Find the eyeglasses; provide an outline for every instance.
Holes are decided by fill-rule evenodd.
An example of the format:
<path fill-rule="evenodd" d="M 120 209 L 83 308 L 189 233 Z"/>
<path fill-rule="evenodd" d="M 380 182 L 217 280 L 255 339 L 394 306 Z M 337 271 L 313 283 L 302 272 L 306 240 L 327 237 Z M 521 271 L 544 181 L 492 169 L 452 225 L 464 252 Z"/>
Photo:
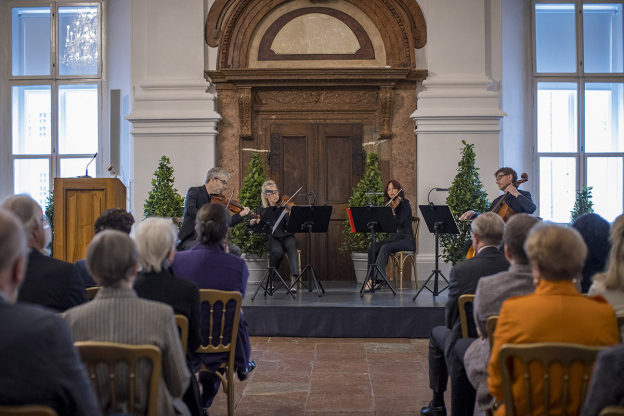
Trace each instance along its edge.
<path fill-rule="evenodd" d="M 227 185 L 228 182 L 229 181 L 218 178 L 214 178 L 219 181 L 224 185 Z"/>
<path fill-rule="evenodd" d="M 278 193 L 278 191 L 276 190 L 268 190 L 263 193 L 266 193 L 264 194 L 268 196 L 277 195 Z"/>

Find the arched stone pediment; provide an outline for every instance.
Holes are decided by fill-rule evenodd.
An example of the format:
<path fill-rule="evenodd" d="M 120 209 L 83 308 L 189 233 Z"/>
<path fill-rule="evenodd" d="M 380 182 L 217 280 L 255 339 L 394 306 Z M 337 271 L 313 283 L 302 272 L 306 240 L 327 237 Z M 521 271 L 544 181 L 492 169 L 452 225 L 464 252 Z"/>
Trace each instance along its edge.
<path fill-rule="evenodd" d="M 423 47 L 426 42 L 426 25 L 420 8 L 415 0 L 257 0 L 216 0 L 209 12 L 206 23 L 206 41 L 208 45 L 219 48 L 218 69 L 237 69 L 257 67 L 284 67 L 276 62 L 307 61 L 306 67 L 317 67 L 312 61 L 325 61 L 324 67 L 356 67 L 387 66 L 393 68 L 415 68 L 414 49 Z M 329 18 L 323 24 L 333 25 L 336 33 L 326 33 L 325 41 L 338 41 L 340 45 L 333 45 L 347 49 L 353 35 L 361 47 L 354 53 L 276 53 L 272 43 L 289 22 L 316 13 Z M 312 36 L 305 39 L 291 39 L 290 43 L 280 45 L 285 49 L 292 52 L 298 43 L 307 42 L 304 49 L 316 51 L 314 42 L 319 40 Z M 294 35 L 307 36 L 305 32 L 294 30 Z M 263 62 L 272 61 L 273 65 L 258 65 Z M 348 30 L 341 32 L 345 25 Z"/>

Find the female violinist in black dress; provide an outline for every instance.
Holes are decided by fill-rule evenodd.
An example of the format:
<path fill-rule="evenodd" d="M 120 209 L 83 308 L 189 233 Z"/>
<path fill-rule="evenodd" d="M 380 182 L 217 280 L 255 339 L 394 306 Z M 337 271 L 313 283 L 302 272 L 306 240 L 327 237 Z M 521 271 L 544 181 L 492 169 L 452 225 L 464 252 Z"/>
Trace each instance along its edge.
<path fill-rule="evenodd" d="M 412 228 L 412 211 L 410 203 L 405 197 L 401 186 L 399 182 L 395 180 L 390 180 L 387 184 L 384 193 L 384 198 L 387 203 L 394 198 L 392 205 L 397 232 L 391 234 L 384 240 L 375 243 L 375 253 L 372 252 L 371 244 L 368 248 L 369 258 L 369 263 L 375 262 L 384 275 L 390 253 L 402 251 L 415 251 L 415 240 Z"/>

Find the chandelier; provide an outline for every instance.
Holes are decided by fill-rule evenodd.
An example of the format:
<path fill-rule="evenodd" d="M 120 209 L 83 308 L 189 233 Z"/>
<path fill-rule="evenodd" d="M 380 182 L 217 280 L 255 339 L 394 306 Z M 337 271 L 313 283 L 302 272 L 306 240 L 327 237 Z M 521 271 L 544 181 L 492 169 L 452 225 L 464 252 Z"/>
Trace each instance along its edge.
<path fill-rule="evenodd" d="M 71 28 L 68 24 L 65 41 L 65 49 L 60 59 L 62 64 L 75 68 L 95 65 L 98 60 L 98 43 L 97 36 L 98 20 L 96 11 L 81 11 L 78 15 L 71 23 Z"/>

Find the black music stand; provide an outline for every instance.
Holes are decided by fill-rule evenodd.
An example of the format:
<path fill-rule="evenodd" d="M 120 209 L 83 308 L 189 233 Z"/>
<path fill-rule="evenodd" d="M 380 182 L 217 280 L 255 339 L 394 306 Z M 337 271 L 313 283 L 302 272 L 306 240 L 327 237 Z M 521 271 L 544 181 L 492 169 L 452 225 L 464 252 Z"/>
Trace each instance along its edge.
<path fill-rule="evenodd" d="M 420 292 L 425 288 L 431 292 L 435 298 L 438 294 L 449 287 L 449 283 L 447 279 L 439 268 L 438 258 L 439 240 L 439 234 L 459 234 L 458 228 L 449 206 L 445 205 L 435 205 L 431 204 L 418 206 L 424 218 L 430 233 L 434 233 L 435 237 L 435 267 L 426 281 L 413 298 L 412 300 L 415 301 Z M 441 276 L 448 285 L 438 292 L 438 276 Z M 433 291 L 425 285 L 434 277 L 434 287 Z"/>
<path fill-rule="evenodd" d="M 375 232 L 393 233 L 397 232 L 396 224 L 390 207 L 380 207 L 368 206 L 366 207 L 354 207 L 350 208 L 353 220 L 353 224 L 357 232 L 367 233 L 371 233 L 371 250 L 375 252 Z M 384 272 L 373 262 L 368 264 L 366 277 L 360 291 L 360 297 L 362 297 L 367 284 L 370 282 L 370 292 L 372 293 L 386 285 L 391 289 L 394 295 L 397 293 L 387 279 Z M 382 280 L 377 286 L 376 282 L 377 280 Z"/>
<path fill-rule="evenodd" d="M 284 207 L 269 207 L 252 230 L 252 232 L 268 234 L 269 240 L 269 247 L 272 247 L 273 234 L 279 224 L 283 218 L 286 212 Z M 254 300 L 260 288 L 264 288 L 264 296 L 268 295 L 273 296 L 277 289 L 274 285 L 274 280 L 279 279 L 290 295 L 295 299 L 294 295 L 282 277 L 275 268 L 271 260 L 269 260 L 269 266 L 253 296 L 250 301 Z"/>
<path fill-rule="evenodd" d="M 287 232 L 290 233 L 297 233 L 306 232 L 308 241 L 308 263 L 292 285 L 291 289 L 299 282 L 308 289 L 308 293 L 313 291 L 313 283 L 316 287 L 319 298 L 325 292 L 311 262 L 312 256 L 311 237 L 312 233 L 326 233 L 328 228 L 332 211 L 332 206 L 292 206 Z M 308 287 L 301 280 L 306 271 L 309 271 L 308 280 Z"/>

